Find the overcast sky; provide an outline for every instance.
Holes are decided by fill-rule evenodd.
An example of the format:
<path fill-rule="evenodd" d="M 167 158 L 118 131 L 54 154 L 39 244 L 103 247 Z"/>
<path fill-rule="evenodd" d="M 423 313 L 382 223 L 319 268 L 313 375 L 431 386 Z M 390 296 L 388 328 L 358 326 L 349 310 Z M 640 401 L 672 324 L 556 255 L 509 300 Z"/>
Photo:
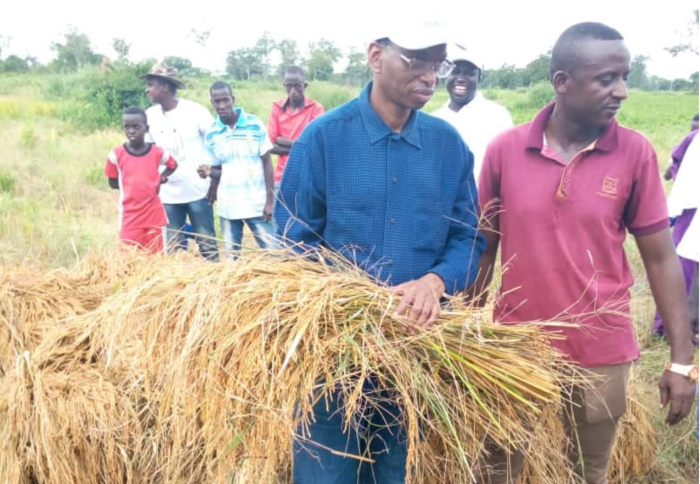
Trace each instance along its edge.
<path fill-rule="evenodd" d="M 485 68 L 499 67 L 505 63 L 523 66 L 551 47 L 560 33 L 575 22 L 600 21 L 617 29 L 625 36 L 632 55 L 649 55 L 648 73 L 668 78 L 685 78 L 698 69 L 698 57 L 691 55 L 672 56 L 663 49 L 678 42 L 697 5 L 694 0 L 674 0 L 639 2 L 616 0 L 567 1 L 563 0 L 487 0 L 479 2 L 472 0 L 312 0 L 243 2 L 232 0 L 201 0 L 183 3 L 185 8 L 178 8 L 175 0 L 123 0 L 116 2 L 65 0 L 25 0 L 3 8 L 0 18 L 0 35 L 11 38 L 10 46 L 4 54 L 33 55 L 46 62 L 54 56 L 49 46 L 72 26 L 88 35 L 97 51 L 113 57 L 112 38 L 124 38 L 132 44 L 131 56 L 134 60 L 175 55 L 191 59 L 195 65 L 209 69 L 224 69 L 227 51 L 251 45 L 267 30 L 275 40 L 292 37 L 303 48 L 311 41 L 328 37 L 345 51 L 352 46 L 363 50 L 368 41 L 385 35 L 389 28 L 425 21 L 435 22 L 444 27 L 451 37 L 459 39 L 480 52 Z M 188 35 L 192 28 L 211 31 L 209 46 L 212 57 Z"/>

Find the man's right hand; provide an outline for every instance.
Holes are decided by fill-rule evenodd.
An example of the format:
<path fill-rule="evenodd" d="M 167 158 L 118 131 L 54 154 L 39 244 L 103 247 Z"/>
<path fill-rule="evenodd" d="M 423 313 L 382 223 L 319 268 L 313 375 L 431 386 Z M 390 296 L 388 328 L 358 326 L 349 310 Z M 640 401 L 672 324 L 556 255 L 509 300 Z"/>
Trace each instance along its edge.
<path fill-rule="evenodd" d="M 211 166 L 209 165 L 203 165 L 205 164 L 198 166 L 197 172 L 200 177 L 204 179 L 205 179 L 211 175 Z"/>

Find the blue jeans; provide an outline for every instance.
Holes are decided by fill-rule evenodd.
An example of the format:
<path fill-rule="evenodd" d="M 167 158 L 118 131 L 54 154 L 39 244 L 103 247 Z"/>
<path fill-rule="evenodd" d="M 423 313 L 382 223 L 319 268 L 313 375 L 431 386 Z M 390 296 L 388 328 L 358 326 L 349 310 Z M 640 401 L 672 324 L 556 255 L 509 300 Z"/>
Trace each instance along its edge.
<path fill-rule="evenodd" d="M 193 202 L 177 204 L 164 204 L 168 220 L 166 242 L 168 251 L 182 250 L 186 243 L 184 232 L 188 216 L 192 227 L 193 231 L 202 256 L 209 260 L 214 261 L 218 260 L 218 249 L 213 214 L 213 209 L 206 199 L 202 199 Z"/>
<path fill-rule="evenodd" d="M 322 397 L 314 407 L 314 418 L 309 427 L 310 435 L 304 440 L 295 439 L 294 446 L 293 484 L 404 484 L 406 479 L 407 444 L 405 430 L 398 420 L 401 412 L 388 393 L 380 390 L 380 395 L 383 401 L 380 407 L 367 406 L 348 429 L 348 433 L 343 433 L 344 416 L 343 412 L 342 395 L 336 392 L 332 401 L 327 401 Z M 325 449 L 330 449 L 350 455 L 370 457 L 375 463 L 362 462 L 357 459 L 334 454 Z M 372 381 L 369 380 L 363 384 L 365 394 L 377 391 Z M 302 429 L 297 432 L 301 435 Z"/>
<path fill-rule="evenodd" d="M 276 240 L 276 225 L 273 217 L 266 222 L 262 216 L 245 219 L 231 220 L 220 216 L 220 223 L 225 249 L 234 257 L 241 248 L 243 236 L 243 232 L 244 224 L 248 226 L 260 248 L 265 249 L 272 249 L 277 247 Z"/>

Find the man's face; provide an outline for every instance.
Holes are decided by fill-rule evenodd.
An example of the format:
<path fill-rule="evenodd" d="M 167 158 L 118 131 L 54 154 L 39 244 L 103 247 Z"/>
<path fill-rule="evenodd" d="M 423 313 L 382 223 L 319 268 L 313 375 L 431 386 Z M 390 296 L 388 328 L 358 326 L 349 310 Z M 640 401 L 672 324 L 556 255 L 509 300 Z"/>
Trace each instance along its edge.
<path fill-rule="evenodd" d="M 143 143 L 145 136 L 148 131 L 148 126 L 144 117 L 138 114 L 125 114 L 123 117 L 123 126 L 126 137 L 130 142 L 138 144 Z"/>
<path fill-rule="evenodd" d="M 291 104 L 300 104 L 304 99 L 304 93 L 305 89 L 308 85 L 303 77 L 297 73 L 292 74 L 285 74 L 284 81 L 284 86 Z"/>
<path fill-rule="evenodd" d="M 421 109 L 431 98 L 434 93 L 438 80 L 435 68 L 446 60 L 446 45 L 441 45 L 418 51 L 406 50 L 394 45 L 381 46 L 381 52 L 377 52 L 378 75 L 376 81 L 384 92 L 388 99 L 398 106 L 411 109 Z"/>
<path fill-rule="evenodd" d="M 229 91 L 225 89 L 216 89 L 211 91 L 211 102 L 220 118 L 224 119 L 228 119 L 233 116 L 235 99 Z"/>
<path fill-rule="evenodd" d="M 582 41 L 578 47 L 579 60 L 578 67 L 568 74 L 565 82 L 557 80 L 557 74 L 555 74 L 555 89 L 566 110 L 582 125 L 594 128 L 604 128 L 611 121 L 628 95 L 628 91 L 626 83 L 630 70 L 630 54 L 623 41 L 619 40 L 591 40 Z"/>
<path fill-rule="evenodd" d="M 167 84 L 155 78 L 148 78 L 147 81 L 147 86 L 145 91 L 152 103 L 157 104 L 161 104 L 163 100 L 167 94 L 169 90 Z"/>
<path fill-rule="evenodd" d="M 454 62 L 455 66 L 451 73 L 446 80 L 446 88 L 451 100 L 458 105 L 462 106 L 470 102 L 474 97 L 477 90 L 479 79 L 479 68 L 471 62 L 461 60 Z"/>

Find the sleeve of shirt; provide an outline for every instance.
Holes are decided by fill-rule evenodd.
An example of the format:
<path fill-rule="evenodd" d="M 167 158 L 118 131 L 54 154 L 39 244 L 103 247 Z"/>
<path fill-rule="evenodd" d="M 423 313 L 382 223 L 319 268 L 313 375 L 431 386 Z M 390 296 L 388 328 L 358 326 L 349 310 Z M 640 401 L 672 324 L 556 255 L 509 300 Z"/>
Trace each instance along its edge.
<path fill-rule="evenodd" d="M 279 110 L 276 105 L 273 104 L 268 121 L 267 130 L 270 140 L 274 143 L 276 139 L 280 136 L 279 129 Z"/>
<path fill-rule="evenodd" d="M 203 143 L 206 151 L 210 159 L 209 162 L 212 166 L 221 166 L 224 162 L 216 157 L 214 153 L 214 135 L 212 131 L 208 130 L 204 135 L 203 139 Z"/>
<path fill-rule="evenodd" d="M 162 152 L 159 164 L 162 166 L 166 166 L 166 168 L 173 170 L 177 167 L 177 164 L 175 160 L 166 150 L 162 150 Z"/>
<path fill-rule="evenodd" d="M 266 129 L 262 122 L 260 123 L 261 131 L 261 135 L 259 141 L 259 156 L 263 156 L 271 151 L 274 147 Z"/>
<path fill-rule="evenodd" d="M 199 105 L 199 109 L 197 123 L 200 134 L 204 136 L 214 123 L 214 119 L 212 115 L 208 109 L 203 106 Z"/>
<path fill-rule="evenodd" d="M 321 150 L 303 143 L 297 142 L 287 162 L 281 184 L 278 201 L 275 205 L 274 213 L 278 228 L 278 235 L 291 244 L 301 244 L 305 247 L 317 248 L 321 246 L 322 236 L 326 223 L 325 168 Z M 303 252 L 304 247 L 294 247 L 299 252 Z"/>
<path fill-rule="evenodd" d="M 104 174 L 109 178 L 119 179 L 119 174 L 117 166 L 117 157 L 115 152 L 112 149 L 108 154 L 104 172 Z"/>
<path fill-rule="evenodd" d="M 455 201 L 450 219 L 451 221 L 444 252 L 431 272 L 438 274 L 444 280 L 447 294 L 454 294 L 463 290 L 474 282 L 478 273 L 479 260 L 486 246 L 485 237 L 478 231 L 479 215 L 477 189 L 473 174 L 473 155 L 466 148 L 465 144 L 460 144 L 461 157 L 465 160 L 460 177 L 459 195 Z"/>
<path fill-rule="evenodd" d="M 666 198 L 661 179 L 659 167 L 654 148 L 647 142 L 647 146 L 643 150 L 642 157 L 637 167 L 630 196 L 625 208 L 623 216 L 624 223 L 630 233 L 635 236 L 648 235 L 670 227 Z"/>

